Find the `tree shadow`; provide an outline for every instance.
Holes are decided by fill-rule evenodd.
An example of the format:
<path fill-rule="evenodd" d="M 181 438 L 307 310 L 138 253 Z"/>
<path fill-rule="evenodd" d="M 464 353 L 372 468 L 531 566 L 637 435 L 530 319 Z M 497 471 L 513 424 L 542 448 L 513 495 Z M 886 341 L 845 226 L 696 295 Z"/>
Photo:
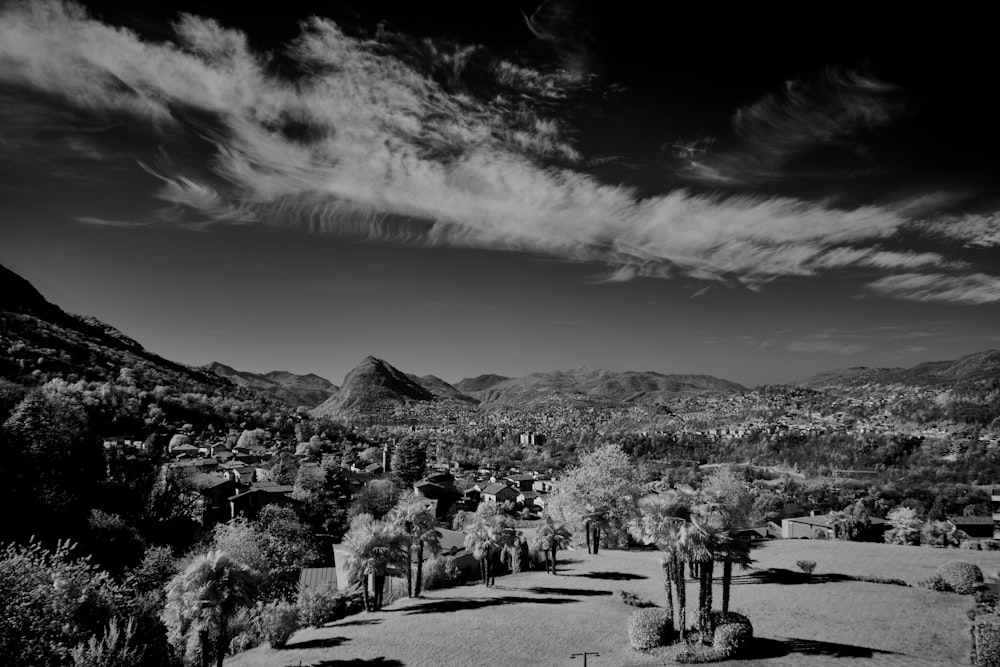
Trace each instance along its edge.
<path fill-rule="evenodd" d="M 837 658 L 872 658 L 878 655 L 903 655 L 895 652 L 859 646 L 813 640 L 794 638 L 765 638 L 755 637 L 751 644 L 739 657 L 746 660 L 768 659 L 784 657 L 792 653 L 804 655 L 819 655 Z"/>
<path fill-rule="evenodd" d="M 370 618 L 368 619 L 360 619 L 344 622 L 340 622 L 334 621 L 322 627 L 338 627 L 361 626 L 374 625 L 382 623 L 384 619 L 376 618 Z"/>
<path fill-rule="evenodd" d="M 539 598 L 520 596 L 501 596 L 503 597 L 473 599 L 465 598 L 442 600 L 421 605 L 404 611 L 405 615 L 458 612 L 503 605 L 523 603 L 544 604 L 563 604 L 577 602 L 569 598 Z"/>
<path fill-rule="evenodd" d="M 348 660 L 324 660 L 319 662 L 311 663 L 307 666 L 302 664 L 300 667 L 349 667 L 353 666 L 358 667 L 370 666 L 375 667 L 405 667 L 405 663 L 399 660 L 382 657 L 366 659 L 359 658 Z M 291 664 L 286 667 L 296 667 Z"/>
<path fill-rule="evenodd" d="M 536 587 L 526 588 L 512 588 L 506 590 L 517 590 L 539 594 L 552 595 L 587 596 L 608 596 L 613 595 L 611 591 L 577 588 L 545 587 Z"/>
<path fill-rule="evenodd" d="M 341 645 L 351 640 L 345 637 L 328 637 L 326 638 L 318 638 L 295 642 L 291 642 L 285 645 L 281 650 L 286 651 L 302 649 L 323 648 L 333 648 Z"/>
<path fill-rule="evenodd" d="M 557 561 L 557 566 L 566 565 L 579 564 L 585 562 L 583 559 L 559 558 Z"/>
<path fill-rule="evenodd" d="M 630 580 L 637 580 L 648 579 L 648 576 L 624 572 L 596 572 L 592 571 L 586 573 L 567 575 L 566 576 L 580 577 L 593 579 L 621 581 Z"/>
<path fill-rule="evenodd" d="M 836 583 L 856 580 L 853 576 L 838 573 L 810 574 L 779 568 L 768 568 L 770 569 L 754 571 L 748 574 L 732 576 L 732 585 L 765 584 L 773 584 L 790 585 Z"/>

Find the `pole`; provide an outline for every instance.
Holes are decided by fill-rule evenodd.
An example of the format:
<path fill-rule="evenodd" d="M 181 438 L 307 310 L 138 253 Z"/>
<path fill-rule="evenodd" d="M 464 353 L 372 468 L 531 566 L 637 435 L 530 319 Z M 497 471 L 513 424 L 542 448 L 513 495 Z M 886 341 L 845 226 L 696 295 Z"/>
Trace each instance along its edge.
<path fill-rule="evenodd" d="M 583 657 L 583 667 L 587 667 L 588 661 L 588 656 L 592 656 L 599 657 L 599 653 L 595 652 L 581 652 L 583 653 L 572 654 L 570 659 L 574 659 L 581 656 Z"/>

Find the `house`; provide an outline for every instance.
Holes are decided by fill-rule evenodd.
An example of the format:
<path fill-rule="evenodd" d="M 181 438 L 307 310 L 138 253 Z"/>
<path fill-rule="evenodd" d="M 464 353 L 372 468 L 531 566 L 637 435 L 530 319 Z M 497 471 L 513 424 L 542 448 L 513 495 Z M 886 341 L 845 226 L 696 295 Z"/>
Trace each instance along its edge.
<path fill-rule="evenodd" d="M 361 472 L 371 475 L 378 475 L 383 473 L 384 469 L 382 463 L 372 463 L 362 468 Z"/>
<path fill-rule="evenodd" d="M 523 491 L 529 491 L 533 490 L 533 484 L 535 480 L 534 475 L 528 474 L 519 474 L 508 476 L 506 479 L 515 489 Z"/>
<path fill-rule="evenodd" d="M 298 505 L 300 501 L 293 499 L 290 495 L 295 488 L 290 485 L 280 485 L 269 482 L 253 483 L 249 490 L 237 493 L 228 497 L 232 517 L 243 516 L 254 519 L 263 507 L 273 504 L 282 505 Z"/>
<path fill-rule="evenodd" d="M 481 494 L 482 502 L 493 504 L 501 504 L 507 502 L 516 502 L 519 492 L 510 486 L 504 483 L 494 483 L 487 486 L 481 490 Z"/>
<path fill-rule="evenodd" d="M 947 519 L 949 523 L 972 539 L 993 539 L 995 535 L 994 521 L 992 517 L 962 516 L 952 516 Z"/>
<path fill-rule="evenodd" d="M 225 462 L 218 467 L 225 477 L 238 484 L 250 484 L 254 481 L 254 477 L 256 469 L 254 466 L 244 464 L 238 461 Z"/>
<path fill-rule="evenodd" d="M 782 519 L 781 526 L 781 537 L 787 539 L 832 539 L 836 537 L 835 530 L 827 515 L 811 515 Z M 887 520 L 876 517 L 870 517 L 872 533 L 880 535 L 888 525 Z"/>
<path fill-rule="evenodd" d="M 541 476 L 533 479 L 531 490 L 543 493 L 550 493 L 553 489 L 554 484 L 552 479 L 546 476 Z"/>
<path fill-rule="evenodd" d="M 762 525 L 743 529 L 736 531 L 736 535 L 752 541 L 771 539 L 782 537 L 782 527 L 771 521 L 769 521 Z"/>
<path fill-rule="evenodd" d="M 300 568 L 299 585 L 298 589 L 300 596 L 309 589 L 315 590 L 325 587 L 329 581 L 333 583 L 334 588 L 339 588 L 337 577 L 337 571 L 336 567 L 317 567 L 313 568 Z"/>
<path fill-rule="evenodd" d="M 527 509 L 544 509 L 545 505 L 545 494 L 533 491 L 521 491 L 516 498 L 516 502 L 520 504 Z"/>
<path fill-rule="evenodd" d="M 192 518 L 207 527 L 229 520 L 231 516 L 231 509 L 227 498 L 236 491 L 236 484 L 231 480 L 209 473 L 197 473 L 189 477 L 190 487 L 198 496 L 192 498 Z"/>

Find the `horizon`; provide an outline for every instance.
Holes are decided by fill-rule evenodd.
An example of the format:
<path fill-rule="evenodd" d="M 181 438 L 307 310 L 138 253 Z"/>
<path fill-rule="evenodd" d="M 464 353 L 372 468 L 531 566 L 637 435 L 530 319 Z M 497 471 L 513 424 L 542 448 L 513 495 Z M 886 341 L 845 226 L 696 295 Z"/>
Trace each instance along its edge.
<path fill-rule="evenodd" d="M 997 348 L 1000 316 L 1000 139 L 991 131 L 988 46 L 963 17 L 853 17 L 800 15 L 790 29 L 778 28 L 768 13 L 677 10 L 669 39 L 634 5 L 551 0 L 523 8 L 514 2 L 475 8 L 445 1 L 438 17 L 383 1 L 356 7 L 295 0 L 264 15 L 211 0 L 130 6 L 111 2 L 11 3 L 0 13 L 0 146 L 0 214 L 4 218 L 0 262 L 26 279 L 57 307 L 101 319 L 166 359 L 198 367 L 217 361 L 240 371 L 313 373 L 336 384 L 367 354 L 417 376 L 432 374 L 451 383 L 486 373 L 512 377 L 574 369 L 713 375 L 748 387 L 804 381 L 819 372 L 854 367 L 906 368 Z M 925 49 L 927 35 L 940 39 L 942 49 Z"/>

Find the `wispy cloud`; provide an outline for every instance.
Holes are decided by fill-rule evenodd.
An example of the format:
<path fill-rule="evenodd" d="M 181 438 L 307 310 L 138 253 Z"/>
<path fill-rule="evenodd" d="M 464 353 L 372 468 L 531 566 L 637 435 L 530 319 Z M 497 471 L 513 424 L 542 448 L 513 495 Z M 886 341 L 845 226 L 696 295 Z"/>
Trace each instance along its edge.
<path fill-rule="evenodd" d="M 124 114 L 160 131 L 163 154 L 142 164 L 163 183 L 157 195 L 167 206 L 155 213 L 162 223 L 294 226 L 312 231 L 389 242 L 525 251 L 605 264 L 613 281 L 643 276 L 737 283 L 756 289 L 779 277 L 819 275 L 848 268 L 873 277 L 901 269 L 934 282 L 942 271 L 969 271 L 966 264 L 941 252 L 900 251 L 892 242 L 911 219 L 887 207 L 832 208 L 786 197 L 699 195 L 680 190 L 645 198 L 632 188 L 603 183 L 577 165 L 579 154 L 556 115 L 536 112 L 570 94 L 579 81 L 563 72 L 543 72 L 490 56 L 480 48 L 419 42 L 389 33 L 376 40 L 348 36 L 329 20 L 309 20 L 286 54 L 299 70 L 293 81 L 274 73 L 264 55 L 252 52 L 245 36 L 210 19 L 184 16 L 175 24 L 176 42 L 146 42 L 132 32 L 93 21 L 77 4 L 48 2 L 6 4 L 0 12 L 0 83 L 43 93 L 96 116 Z M 887 122 L 897 111 L 891 87 L 864 75 L 831 73 L 817 86 L 797 84 L 740 112 L 733 121 L 741 137 L 765 163 L 777 164 L 809 143 L 833 140 Z M 895 275 L 870 283 L 877 293 L 914 298 Z M 208 159 L 190 160 L 177 145 L 196 142 L 210 153 Z M 984 303 L 957 290 L 939 290 L 935 298 Z"/>
<path fill-rule="evenodd" d="M 879 294 L 896 298 L 917 301 L 934 301 L 971 304 L 986 304 L 1000 301 L 1000 277 L 981 273 L 974 273 L 966 275 L 951 275 L 939 273 L 905 273 L 885 276 L 867 284 L 873 291 Z"/>
<path fill-rule="evenodd" d="M 851 343 L 832 340 L 817 337 L 815 338 L 793 341 L 787 344 L 786 349 L 793 352 L 820 353 L 833 353 L 843 355 L 851 355 L 867 350 L 871 346 L 860 343 Z"/>
<path fill-rule="evenodd" d="M 859 133 L 888 125 L 907 109 L 897 87 L 860 72 L 829 68 L 812 77 L 787 81 L 782 91 L 769 94 L 752 104 L 738 109 L 732 117 L 732 129 L 738 145 L 728 150 L 711 151 L 705 141 L 694 144 L 678 144 L 674 153 L 685 162 L 688 175 L 696 179 L 719 184 L 749 183 L 783 176 L 788 163 L 817 147 L 834 145 L 856 157 L 863 157 L 864 151 L 855 138 Z"/>

